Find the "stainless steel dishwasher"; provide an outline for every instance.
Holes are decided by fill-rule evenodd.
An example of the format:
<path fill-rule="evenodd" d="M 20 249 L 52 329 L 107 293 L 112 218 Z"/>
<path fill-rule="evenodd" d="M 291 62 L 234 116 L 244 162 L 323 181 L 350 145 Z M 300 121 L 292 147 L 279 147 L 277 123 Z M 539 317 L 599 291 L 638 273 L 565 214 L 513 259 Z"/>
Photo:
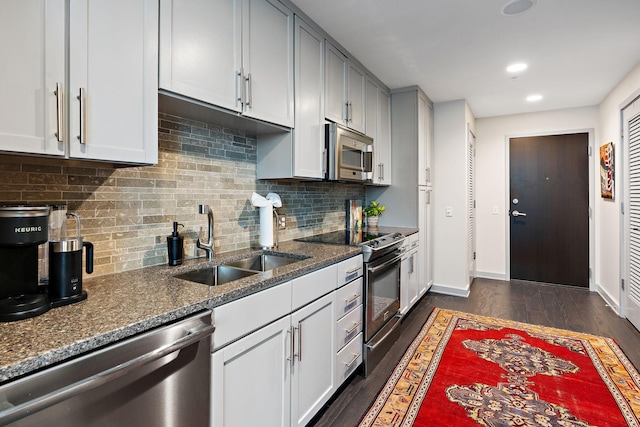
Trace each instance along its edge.
<path fill-rule="evenodd" d="M 149 426 L 158 427 L 209 426 L 211 336 L 213 329 L 210 310 L 108 346 L 50 368 L 0 386 L 0 426 L 23 426 L 46 425 L 71 427 L 76 426 Z"/>

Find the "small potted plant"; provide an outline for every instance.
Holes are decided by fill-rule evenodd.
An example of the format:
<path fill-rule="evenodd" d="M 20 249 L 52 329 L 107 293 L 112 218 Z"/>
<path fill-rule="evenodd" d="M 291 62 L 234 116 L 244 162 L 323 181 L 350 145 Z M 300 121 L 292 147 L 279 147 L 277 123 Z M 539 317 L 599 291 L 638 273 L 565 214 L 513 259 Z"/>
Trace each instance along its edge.
<path fill-rule="evenodd" d="M 369 204 L 364 208 L 364 212 L 367 218 L 367 228 L 377 228 L 378 224 L 379 216 L 382 215 L 386 208 L 385 206 L 380 204 L 374 200 L 371 200 Z"/>

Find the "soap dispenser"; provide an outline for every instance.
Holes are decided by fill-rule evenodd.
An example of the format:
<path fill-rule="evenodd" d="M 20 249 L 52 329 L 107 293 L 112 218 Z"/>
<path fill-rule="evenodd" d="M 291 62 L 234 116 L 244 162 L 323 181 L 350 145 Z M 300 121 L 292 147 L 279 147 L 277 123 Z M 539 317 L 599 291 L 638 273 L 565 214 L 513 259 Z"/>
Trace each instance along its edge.
<path fill-rule="evenodd" d="M 168 263 L 171 266 L 181 265 L 183 260 L 183 246 L 184 238 L 178 232 L 178 226 L 184 227 L 184 225 L 177 222 L 173 222 L 173 231 L 171 236 L 167 236 Z"/>

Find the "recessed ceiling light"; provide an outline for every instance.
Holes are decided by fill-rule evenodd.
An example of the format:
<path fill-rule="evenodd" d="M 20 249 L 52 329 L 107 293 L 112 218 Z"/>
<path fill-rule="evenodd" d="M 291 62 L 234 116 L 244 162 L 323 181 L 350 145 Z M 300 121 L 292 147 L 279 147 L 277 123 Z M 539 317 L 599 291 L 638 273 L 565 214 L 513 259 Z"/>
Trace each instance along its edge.
<path fill-rule="evenodd" d="M 509 72 L 513 73 L 523 71 L 528 68 L 527 64 L 523 63 L 514 63 L 516 64 L 509 65 L 506 70 Z"/>
<path fill-rule="evenodd" d="M 527 11 L 535 5 L 537 0 L 510 0 L 503 6 L 502 13 L 503 15 L 510 16 L 518 15 Z"/>
<path fill-rule="evenodd" d="M 532 102 L 540 101 L 543 97 L 542 95 L 538 94 L 533 94 L 535 95 L 531 95 L 526 98 L 527 101 Z"/>

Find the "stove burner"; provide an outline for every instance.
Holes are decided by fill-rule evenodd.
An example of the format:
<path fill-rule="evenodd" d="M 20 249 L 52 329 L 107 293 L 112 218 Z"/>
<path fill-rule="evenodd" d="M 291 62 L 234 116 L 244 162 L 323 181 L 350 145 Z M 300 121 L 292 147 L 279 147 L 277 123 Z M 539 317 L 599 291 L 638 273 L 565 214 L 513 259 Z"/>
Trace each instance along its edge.
<path fill-rule="evenodd" d="M 312 236 L 295 239 L 296 241 L 342 245 L 361 246 L 365 262 L 393 251 L 401 245 L 406 236 L 398 232 L 392 233 L 377 232 L 373 233 L 368 231 L 352 232 L 348 230 L 343 230 Z"/>

